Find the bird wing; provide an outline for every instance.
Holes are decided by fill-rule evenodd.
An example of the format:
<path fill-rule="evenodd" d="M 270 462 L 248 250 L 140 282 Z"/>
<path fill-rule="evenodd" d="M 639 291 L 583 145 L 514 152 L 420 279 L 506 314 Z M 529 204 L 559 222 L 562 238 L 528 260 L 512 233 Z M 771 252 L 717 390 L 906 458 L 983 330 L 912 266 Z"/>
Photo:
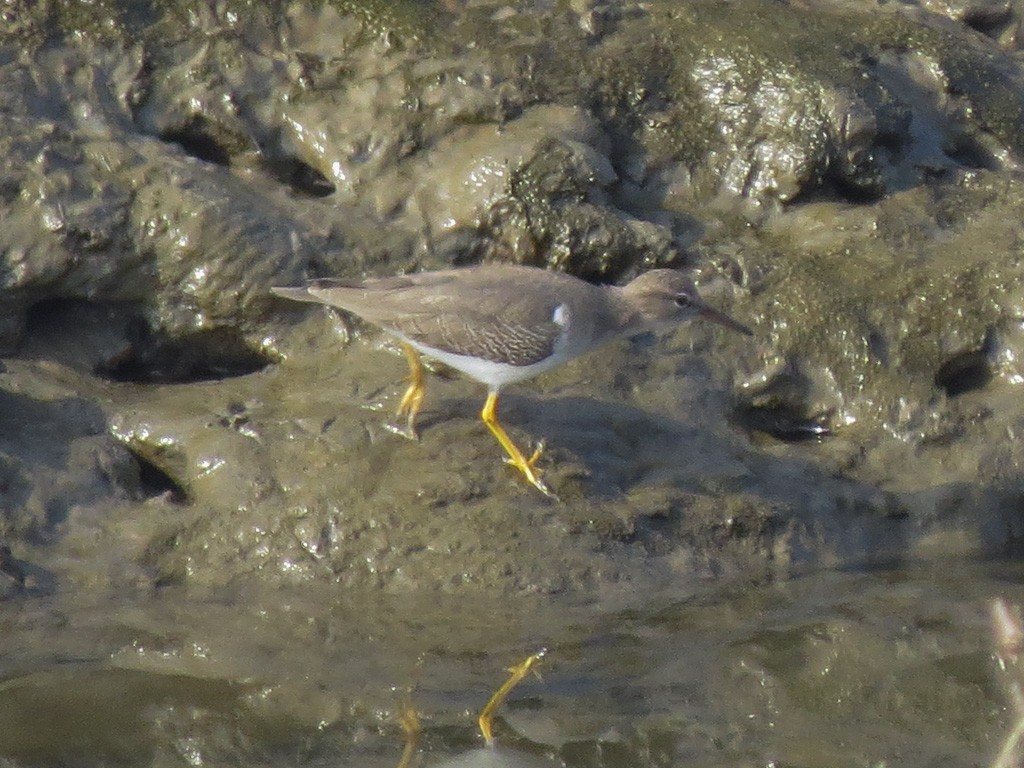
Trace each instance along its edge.
<path fill-rule="evenodd" d="M 554 319 L 557 302 L 543 301 L 531 294 L 528 301 L 521 293 L 510 296 L 506 292 L 479 288 L 470 294 L 462 290 L 456 294 L 432 293 L 413 308 L 403 302 L 406 311 L 378 323 L 410 340 L 443 351 L 516 366 L 528 366 L 542 361 L 553 353 L 565 328 Z"/>

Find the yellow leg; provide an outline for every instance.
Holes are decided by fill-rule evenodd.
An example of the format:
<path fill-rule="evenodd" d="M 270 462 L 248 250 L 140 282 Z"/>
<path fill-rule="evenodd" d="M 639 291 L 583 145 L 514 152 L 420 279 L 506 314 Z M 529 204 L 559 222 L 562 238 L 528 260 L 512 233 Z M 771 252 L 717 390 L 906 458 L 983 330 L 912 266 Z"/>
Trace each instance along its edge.
<path fill-rule="evenodd" d="M 398 768 L 409 768 L 412 763 L 421 728 L 419 717 L 411 701 L 406 700 L 399 718 L 406 736 L 406 744 Z"/>
<path fill-rule="evenodd" d="M 481 418 L 502 446 L 508 455 L 508 463 L 520 470 L 531 484 L 547 496 L 553 496 L 552 492 L 540 478 L 540 471 L 534 467 L 543 450 L 543 444 L 539 445 L 528 460 L 513 442 L 497 419 L 497 408 L 498 392 L 490 392 L 481 413 Z"/>
<path fill-rule="evenodd" d="M 401 341 L 401 347 L 410 367 L 410 372 L 407 378 L 409 385 L 400 402 L 396 413 L 397 417 L 407 416 L 407 424 L 405 430 L 395 430 L 412 440 L 418 438 L 415 422 L 422 405 L 425 394 L 425 380 L 424 369 L 417 351 L 407 343 Z"/>
<path fill-rule="evenodd" d="M 547 653 L 543 649 L 529 657 L 519 664 L 509 669 L 510 677 L 494 694 L 481 712 L 478 721 L 480 730 L 488 746 L 492 746 L 494 742 L 492 726 L 494 715 L 497 709 L 503 702 L 512 689 L 525 678 L 533 668 Z"/>

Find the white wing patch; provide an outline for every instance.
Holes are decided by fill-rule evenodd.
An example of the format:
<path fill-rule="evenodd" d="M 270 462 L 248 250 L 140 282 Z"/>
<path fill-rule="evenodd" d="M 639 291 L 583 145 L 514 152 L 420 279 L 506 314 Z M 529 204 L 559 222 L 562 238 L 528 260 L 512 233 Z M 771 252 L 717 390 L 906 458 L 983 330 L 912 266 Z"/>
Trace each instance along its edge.
<path fill-rule="evenodd" d="M 566 305 L 563 303 L 556 306 L 552 315 L 552 321 L 557 325 L 561 327 L 565 327 L 568 321 L 568 314 Z"/>

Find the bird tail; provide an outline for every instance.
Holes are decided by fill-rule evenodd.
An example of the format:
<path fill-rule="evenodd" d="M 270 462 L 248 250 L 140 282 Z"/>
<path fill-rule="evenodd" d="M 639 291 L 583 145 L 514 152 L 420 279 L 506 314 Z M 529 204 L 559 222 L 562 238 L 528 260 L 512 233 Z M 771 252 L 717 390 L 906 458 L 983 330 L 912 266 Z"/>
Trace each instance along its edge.
<path fill-rule="evenodd" d="M 297 301 L 310 302 L 320 302 L 320 299 L 310 293 L 307 287 L 270 287 L 271 293 L 277 296 Z"/>

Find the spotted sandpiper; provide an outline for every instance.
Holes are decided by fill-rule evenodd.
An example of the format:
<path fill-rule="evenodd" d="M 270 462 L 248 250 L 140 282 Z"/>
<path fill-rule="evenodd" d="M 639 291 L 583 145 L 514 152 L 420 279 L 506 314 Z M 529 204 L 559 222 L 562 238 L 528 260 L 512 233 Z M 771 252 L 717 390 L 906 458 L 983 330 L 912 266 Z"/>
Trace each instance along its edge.
<path fill-rule="evenodd" d="M 410 367 L 409 385 L 399 403 L 397 415 L 406 417 L 405 436 L 416 438 L 416 419 L 424 400 L 425 385 L 420 353 L 447 365 L 488 386 L 488 395 L 480 416 L 508 455 L 507 462 L 521 471 L 528 481 L 545 495 L 552 495 L 536 465 L 544 447 L 541 442 L 528 458 L 513 442 L 497 419 L 497 399 L 502 386 L 536 376 L 615 339 L 701 317 L 750 336 L 750 329 L 702 301 L 691 279 L 676 269 L 655 269 L 642 274 L 623 287 L 594 285 L 568 274 L 517 265 L 489 264 L 465 268 L 363 280 L 315 279 L 303 287 L 274 287 L 272 293 L 294 300 L 321 303 L 346 310 L 378 326 L 399 340 Z"/>

